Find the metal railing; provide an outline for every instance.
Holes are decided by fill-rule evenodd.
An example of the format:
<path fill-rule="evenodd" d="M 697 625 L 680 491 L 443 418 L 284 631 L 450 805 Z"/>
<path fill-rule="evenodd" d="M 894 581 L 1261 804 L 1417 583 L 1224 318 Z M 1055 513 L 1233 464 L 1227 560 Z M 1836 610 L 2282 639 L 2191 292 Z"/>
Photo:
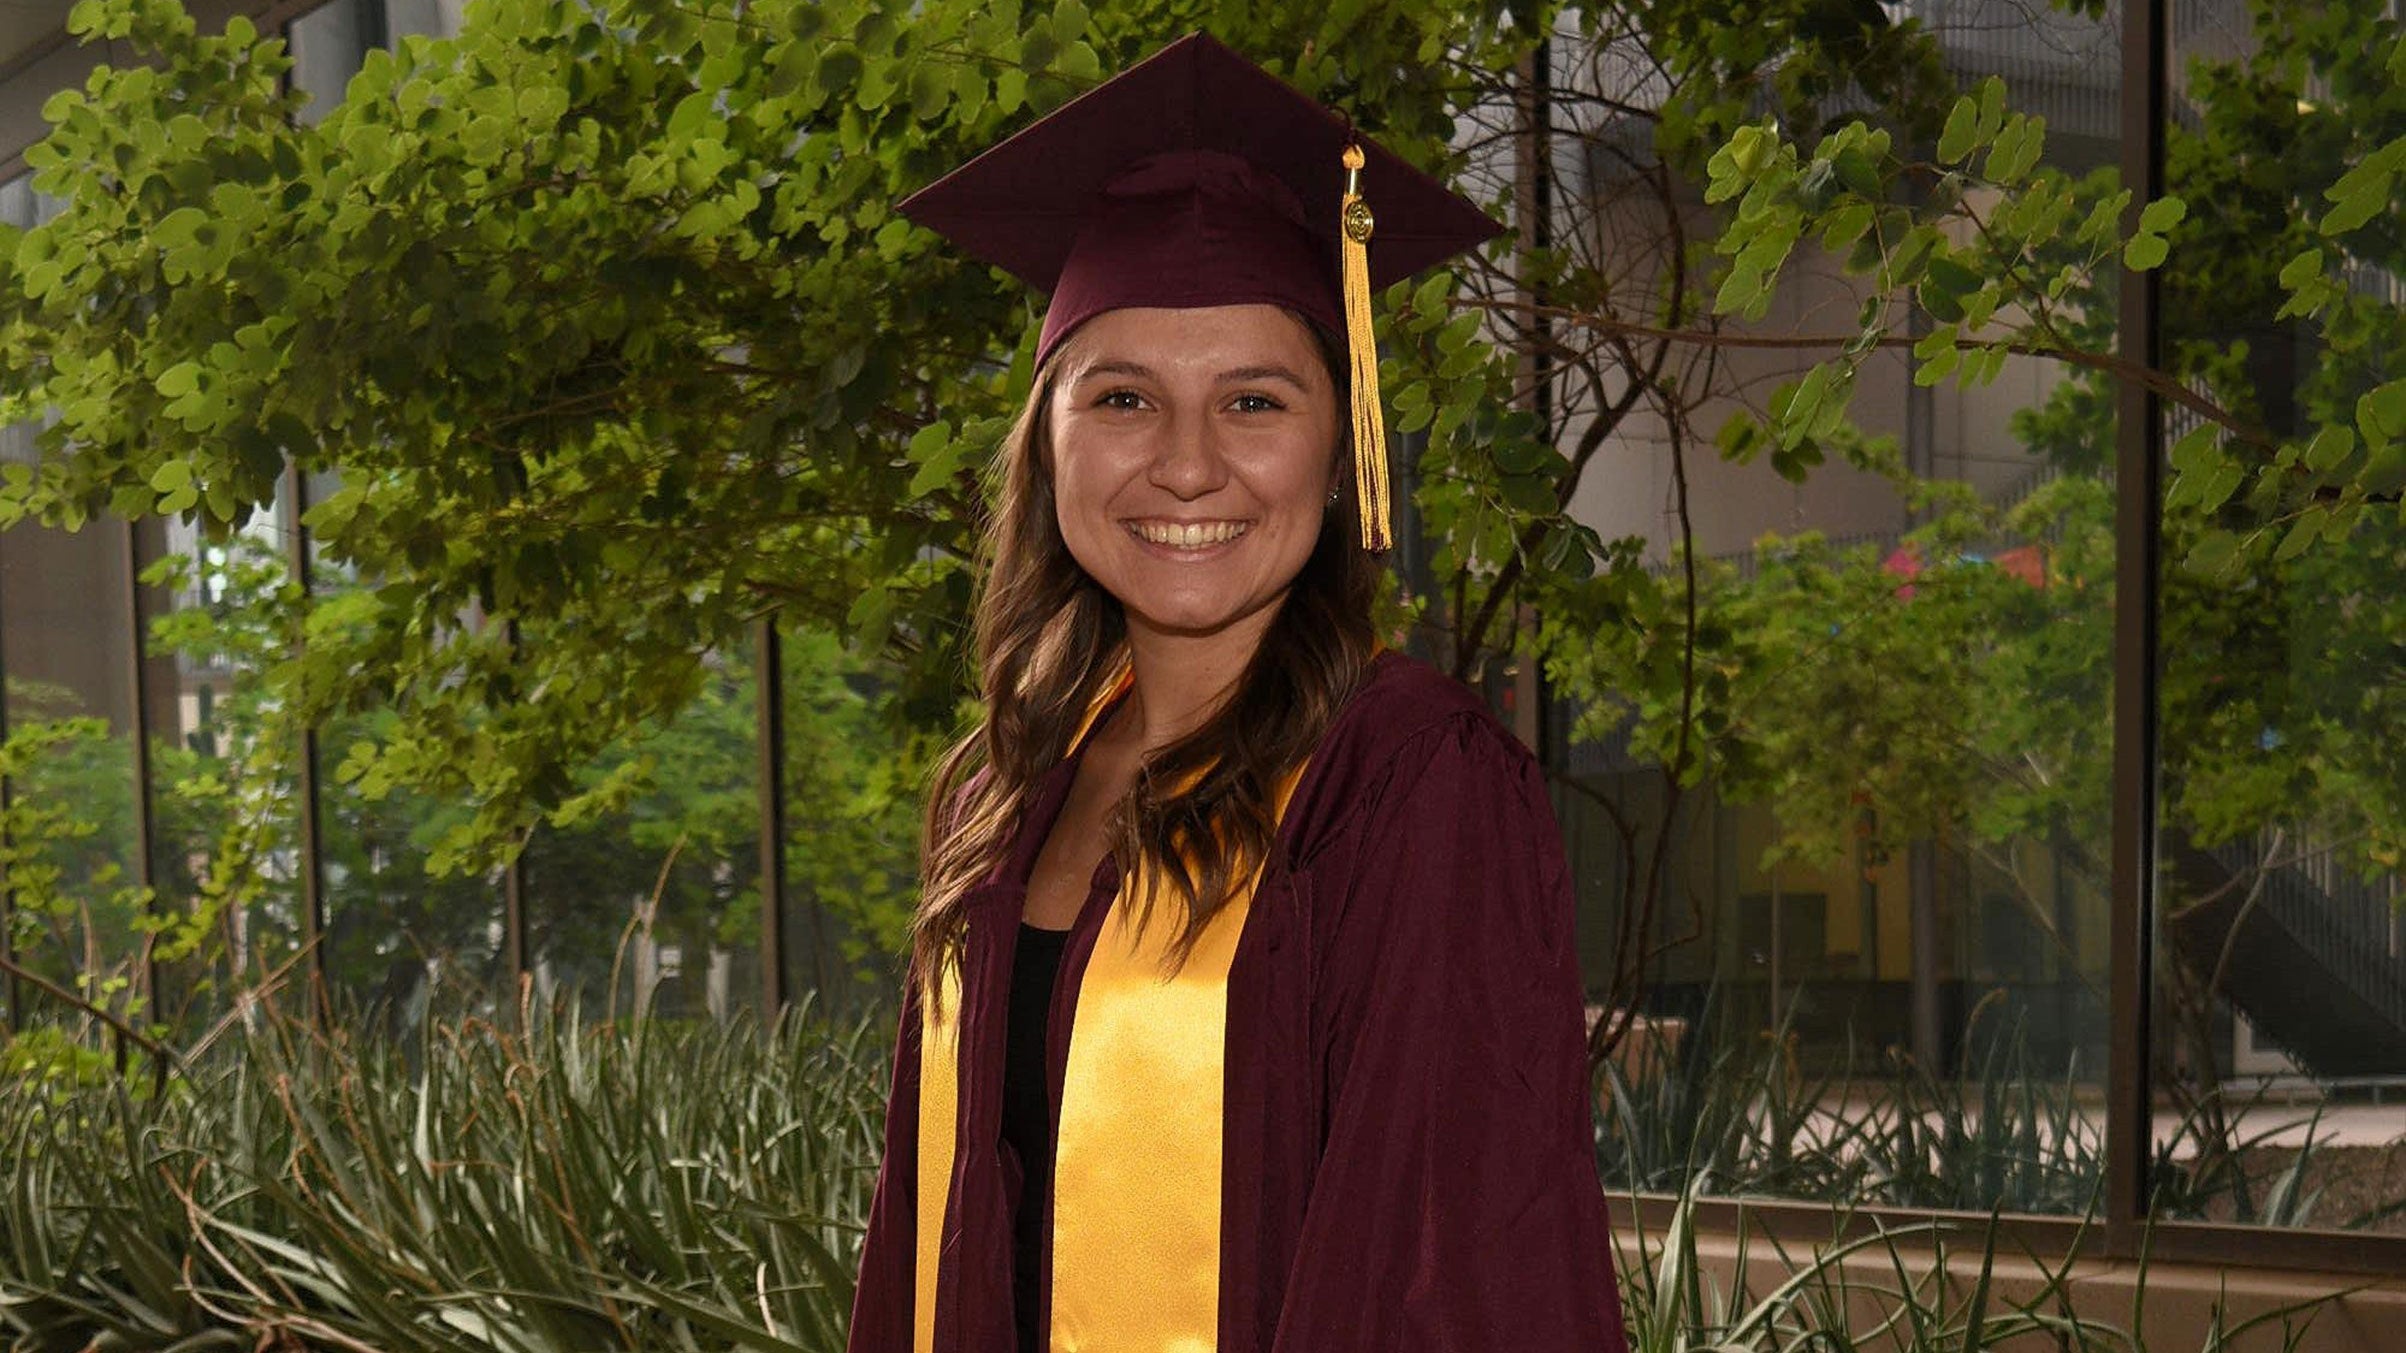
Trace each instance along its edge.
<path fill-rule="evenodd" d="M 2265 832 L 2255 840 L 2227 843 L 2208 852 L 2239 880 L 2261 872 L 2258 913 L 2290 935 L 2333 978 L 2400 1029 L 2406 1029 L 2406 952 L 2401 952 L 2399 882 L 2394 876 L 2368 882 L 2346 868 L 2335 850 L 2310 842 L 2302 849 L 2277 833 Z"/>

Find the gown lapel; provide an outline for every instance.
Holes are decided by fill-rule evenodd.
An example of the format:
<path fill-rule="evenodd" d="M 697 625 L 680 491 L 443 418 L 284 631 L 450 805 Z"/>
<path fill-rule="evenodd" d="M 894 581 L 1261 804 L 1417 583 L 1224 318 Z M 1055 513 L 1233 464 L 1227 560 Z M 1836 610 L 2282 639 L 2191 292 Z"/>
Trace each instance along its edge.
<path fill-rule="evenodd" d="M 1125 873 L 1099 916 L 1081 915 L 1063 967 L 1075 981 L 1056 1133 L 1050 1257 L 1051 1353 L 1092 1353 L 1137 1348 L 1206 1353 L 1218 1345 L 1229 974 L 1261 876 L 1257 869 L 1217 912 L 1182 969 L 1165 978 L 1173 908 L 1159 898 L 1149 924 L 1137 925 L 1140 872 Z M 981 1065 L 1000 1066 L 994 1007 L 1005 995 L 1017 917 L 1004 914 L 1015 890 L 999 886 L 977 900 L 964 953 L 972 978 L 948 966 L 944 1019 L 924 1008 L 918 1178 L 948 1185 L 920 1191 L 914 1325 L 914 1353 L 960 1343 L 961 1198 L 976 1161 L 962 1159 L 961 1140 L 989 1132 L 974 1100 L 986 1098 Z M 1126 686 L 1121 680 L 1095 702 L 1072 747 Z M 1281 817 L 1302 771 L 1282 780 L 1273 807 Z M 970 1033 L 968 1064 L 963 1063 L 963 1020 Z M 952 1336 L 938 1343 L 939 1314 Z"/>

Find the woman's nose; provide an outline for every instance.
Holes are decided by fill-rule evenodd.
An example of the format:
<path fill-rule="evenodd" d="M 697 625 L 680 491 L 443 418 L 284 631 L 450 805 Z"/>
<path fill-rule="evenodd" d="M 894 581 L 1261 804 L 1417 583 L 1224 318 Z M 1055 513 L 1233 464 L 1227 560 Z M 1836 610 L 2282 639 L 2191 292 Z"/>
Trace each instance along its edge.
<path fill-rule="evenodd" d="M 1208 418 L 1181 417 L 1170 420 L 1158 445 L 1149 470 L 1150 483 L 1187 502 L 1220 488 L 1228 479 L 1228 467 Z"/>

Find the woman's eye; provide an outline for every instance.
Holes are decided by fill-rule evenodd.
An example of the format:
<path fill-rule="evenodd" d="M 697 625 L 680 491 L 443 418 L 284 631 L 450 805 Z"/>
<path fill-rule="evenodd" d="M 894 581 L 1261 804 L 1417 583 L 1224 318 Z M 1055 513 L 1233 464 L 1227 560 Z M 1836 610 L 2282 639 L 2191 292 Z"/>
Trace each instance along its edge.
<path fill-rule="evenodd" d="M 1283 407 L 1277 400 L 1268 396 L 1256 394 L 1246 394 L 1237 396 L 1233 403 L 1238 412 L 1255 413 L 1275 411 Z"/>
<path fill-rule="evenodd" d="M 1113 390 L 1105 393 L 1096 400 L 1096 407 L 1127 411 L 1142 408 L 1142 398 L 1138 393 L 1131 390 Z"/>

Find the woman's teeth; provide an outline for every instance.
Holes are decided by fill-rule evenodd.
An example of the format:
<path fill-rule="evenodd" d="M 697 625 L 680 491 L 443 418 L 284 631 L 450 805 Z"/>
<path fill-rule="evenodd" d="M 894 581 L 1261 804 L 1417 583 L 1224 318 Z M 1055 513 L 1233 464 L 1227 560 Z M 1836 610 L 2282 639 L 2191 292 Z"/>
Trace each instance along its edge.
<path fill-rule="evenodd" d="M 1169 547 L 1193 549 L 1226 543 L 1244 534 L 1250 527 L 1245 522 L 1175 523 L 1140 522 L 1132 524 L 1135 532 L 1148 542 Z"/>

